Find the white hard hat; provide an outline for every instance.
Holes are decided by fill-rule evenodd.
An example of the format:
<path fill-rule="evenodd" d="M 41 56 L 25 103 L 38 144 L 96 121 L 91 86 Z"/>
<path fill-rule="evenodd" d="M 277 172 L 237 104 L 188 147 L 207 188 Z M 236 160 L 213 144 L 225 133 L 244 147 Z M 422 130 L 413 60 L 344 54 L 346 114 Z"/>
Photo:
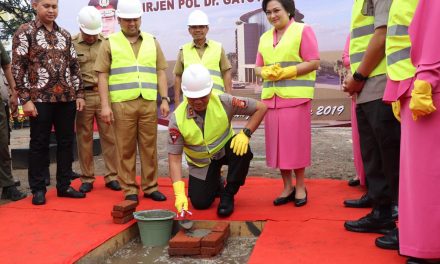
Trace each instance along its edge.
<path fill-rule="evenodd" d="M 89 35 L 96 35 L 102 32 L 102 19 L 101 14 L 95 7 L 91 6 L 84 6 L 80 11 L 77 18 L 78 23 L 81 30 L 85 33 Z"/>
<path fill-rule="evenodd" d="M 131 18 L 139 18 L 143 15 L 143 10 L 141 2 L 138 0 L 119 0 L 117 7 L 116 14 L 117 17 L 130 19 Z"/>
<path fill-rule="evenodd" d="M 213 84 L 209 71 L 203 65 L 199 64 L 192 64 L 185 69 L 182 76 L 182 82 L 181 87 L 184 95 L 189 98 L 199 98 L 208 95 L 211 91 Z"/>
<path fill-rule="evenodd" d="M 203 11 L 199 10 L 195 10 L 189 14 L 187 25 L 189 26 L 206 25 L 206 26 L 210 24 L 209 23 L 208 16 Z"/>

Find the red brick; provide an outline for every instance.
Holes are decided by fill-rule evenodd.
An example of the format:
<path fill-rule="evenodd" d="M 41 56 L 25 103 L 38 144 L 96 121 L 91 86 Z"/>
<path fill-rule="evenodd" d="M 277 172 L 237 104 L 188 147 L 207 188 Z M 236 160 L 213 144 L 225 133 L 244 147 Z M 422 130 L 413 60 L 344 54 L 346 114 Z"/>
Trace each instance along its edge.
<path fill-rule="evenodd" d="M 114 217 L 113 220 L 114 223 L 117 224 L 124 224 L 130 221 L 134 218 L 132 214 L 126 216 L 125 217 L 119 218 Z"/>
<path fill-rule="evenodd" d="M 191 237 L 186 235 L 184 231 L 180 230 L 169 242 L 169 247 L 172 248 L 193 248 L 200 247 L 201 243 L 200 242 L 202 238 L 200 237 Z"/>
<path fill-rule="evenodd" d="M 226 233 L 218 232 L 213 232 L 202 238 L 201 245 L 203 247 L 216 247 L 223 242 L 225 234 Z"/>
<path fill-rule="evenodd" d="M 229 238 L 230 234 L 230 229 L 228 229 L 224 235 L 224 239 L 225 241 Z"/>
<path fill-rule="evenodd" d="M 225 231 L 229 230 L 230 224 L 227 222 L 217 222 L 217 223 L 212 229 L 213 232 L 227 232 Z"/>
<path fill-rule="evenodd" d="M 122 218 L 129 215 L 132 215 L 135 209 L 133 209 L 131 210 L 123 212 L 125 211 L 113 211 L 111 212 L 111 216 L 117 218 Z"/>
<path fill-rule="evenodd" d="M 168 254 L 171 256 L 188 256 L 199 255 L 200 253 L 200 247 L 192 248 L 177 248 L 169 247 L 168 250 Z"/>
<path fill-rule="evenodd" d="M 135 209 L 138 204 L 136 201 L 126 200 L 125 200 L 118 203 L 113 206 L 113 211 L 120 211 L 125 212 L 130 210 Z"/>
<path fill-rule="evenodd" d="M 215 247 L 201 247 L 201 255 L 206 256 L 214 256 L 218 254 L 223 248 L 224 247 L 224 243 L 223 242 L 221 243 Z"/>

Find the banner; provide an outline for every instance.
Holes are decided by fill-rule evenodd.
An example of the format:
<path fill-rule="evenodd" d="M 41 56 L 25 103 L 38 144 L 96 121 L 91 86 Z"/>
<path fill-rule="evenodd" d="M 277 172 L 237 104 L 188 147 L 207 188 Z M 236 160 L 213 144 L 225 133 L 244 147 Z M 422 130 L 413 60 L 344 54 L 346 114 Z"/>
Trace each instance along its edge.
<path fill-rule="evenodd" d="M 187 28 L 187 18 L 190 12 L 196 9 L 202 10 L 208 15 L 210 23 L 207 37 L 222 43 L 226 53 L 233 67 L 232 71 L 234 94 L 258 98 L 261 91 L 261 80 L 255 76 L 254 69 L 259 39 L 262 34 L 271 28 L 264 13 L 261 8 L 262 1 L 256 0 L 141 0 L 144 11 L 141 30 L 154 35 L 160 43 L 169 64 L 167 74 L 169 87 L 173 86 L 173 76 L 172 72 L 180 46 L 192 40 Z M 311 26 L 316 34 L 320 51 L 321 66 L 317 73 L 317 78 L 315 98 L 313 102 L 313 119 L 332 120 L 350 120 L 350 98 L 340 90 L 341 81 L 344 75 L 341 58 L 346 38 L 349 32 L 349 26 L 352 0 L 299 0 L 295 1 L 297 11 L 294 20 L 303 22 Z M 59 0 L 59 15 L 57 20 L 58 24 L 74 34 L 79 32 L 76 16 L 83 6 L 92 5 L 98 8 L 103 15 L 104 31 L 105 36 L 120 29 L 114 14 L 117 7 L 118 0 Z"/>

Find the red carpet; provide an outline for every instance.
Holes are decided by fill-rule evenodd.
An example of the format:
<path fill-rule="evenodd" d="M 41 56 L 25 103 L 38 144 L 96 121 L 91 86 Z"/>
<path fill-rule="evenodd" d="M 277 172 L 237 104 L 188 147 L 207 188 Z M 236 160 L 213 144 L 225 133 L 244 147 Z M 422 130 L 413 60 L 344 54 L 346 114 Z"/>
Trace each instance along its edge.
<path fill-rule="evenodd" d="M 227 220 L 236 221 L 268 220 L 250 259 L 250 263 L 405 263 L 403 258 L 398 256 L 396 251 L 386 251 L 378 249 L 374 246 L 374 238 L 380 235 L 351 233 L 343 230 L 343 220 L 359 218 L 367 213 L 368 209 L 347 209 L 342 206 L 342 201 L 347 198 L 361 197 L 362 190 L 348 187 L 345 181 L 327 180 L 307 180 L 309 203 L 306 207 L 296 208 L 291 203 L 280 207 L 274 207 L 271 202 L 281 191 L 282 183 L 280 179 L 249 178 L 236 197 L 236 208 L 234 214 Z M 56 198 L 56 191 L 52 189 L 47 194 L 47 204 L 43 206 L 32 206 L 30 197 L 21 201 L 0 206 L 0 263 L 71 263 L 77 260 L 107 240 L 136 222 L 134 221 L 124 225 L 113 224 L 110 214 L 113 205 L 123 199 L 123 194 L 105 189 L 102 177 L 98 177 L 92 192 L 88 194 L 86 199 Z M 167 202 L 156 202 L 141 197 L 137 210 L 152 209 L 165 209 L 174 210 L 174 196 L 169 178 L 161 178 L 159 182 L 161 191 L 169 198 Z M 192 218 L 198 220 L 216 220 L 217 199 L 211 209 L 202 211 L 190 209 L 193 213 Z M 77 179 L 72 186 L 79 187 L 80 183 Z"/>

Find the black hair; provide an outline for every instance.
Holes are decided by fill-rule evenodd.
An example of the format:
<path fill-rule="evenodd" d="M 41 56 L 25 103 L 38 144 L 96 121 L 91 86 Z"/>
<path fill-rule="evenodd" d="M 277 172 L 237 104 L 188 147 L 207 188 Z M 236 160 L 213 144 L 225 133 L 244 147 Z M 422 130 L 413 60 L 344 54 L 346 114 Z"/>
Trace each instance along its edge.
<path fill-rule="evenodd" d="M 262 4 L 262 8 L 265 13 L 266 13 L 268 3 L 271 1 L 278 1 L 289 14 L 289 19 L 292 19 L 295 15 L 295 5 L 294 0 L 263 0 Z"/>

